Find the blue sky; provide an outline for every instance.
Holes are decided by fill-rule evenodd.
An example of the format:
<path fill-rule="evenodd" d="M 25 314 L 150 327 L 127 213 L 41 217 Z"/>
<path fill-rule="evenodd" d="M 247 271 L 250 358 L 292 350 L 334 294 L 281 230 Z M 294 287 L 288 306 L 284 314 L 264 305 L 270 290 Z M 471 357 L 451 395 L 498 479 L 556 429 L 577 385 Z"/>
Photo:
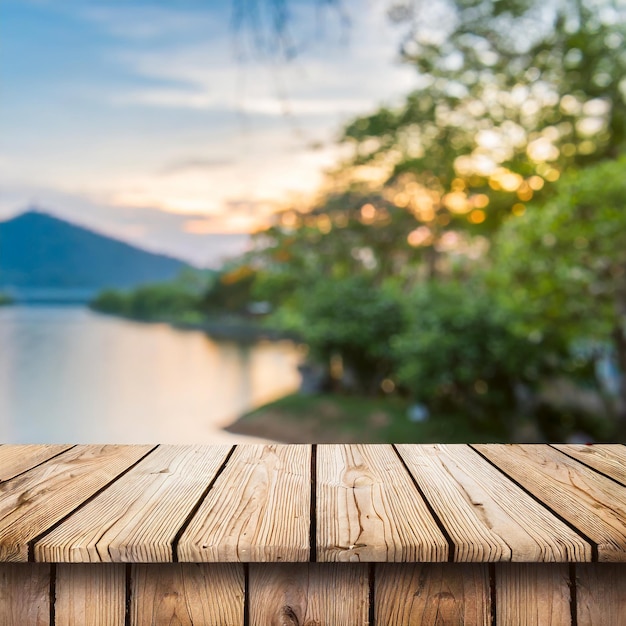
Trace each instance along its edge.
<path fill-rule="evenodd" d="M 2 0 L 0 14 L 0 220 L 35 204 L 56 214 L 147 247 L 172 253 L 199 264 L 214 264 L 225 255 L 242 250 L 248 232 L 263 225 L 276 207 L 314 192 L 322 180 L 322 172 L 339 158 L 334 141 L 342 124 L 355 115 L 367 113 L 381 103 L 394 103 L 415 84 L 414 70 L 397 62 L 397 47 L 402 33 L 385 19 L 386 0 L 358 0 L 343 2 L 352 24 L 346 32 L 331 8 L 320 13 L 310 1 L 292 1 L 294 36 L 301 50 L 294 61 L 280 62 L 254 52 L 249 34 L 232 30 L 232 1 L 143 2 L 86 0 Z"/>

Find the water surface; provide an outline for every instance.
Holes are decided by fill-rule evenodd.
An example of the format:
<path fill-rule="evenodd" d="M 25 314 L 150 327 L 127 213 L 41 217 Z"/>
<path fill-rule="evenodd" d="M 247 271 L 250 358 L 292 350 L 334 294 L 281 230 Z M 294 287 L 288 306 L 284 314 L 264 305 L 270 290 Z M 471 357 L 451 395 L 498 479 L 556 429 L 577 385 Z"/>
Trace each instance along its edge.
<path fill-rule="evenodd" d="M 98 314 L 80 307 L 0 307 L 0 443 L 103 443 L 211 443 L 244 440 L 221 430 L 243 412 L 294 390 L 300 381 L 297 369 L 298 351 L 288 342 L 242 345 L 232 342 L 213 341 L 200 331 L 181 331 L 162 324 L 144 324 Z"/>

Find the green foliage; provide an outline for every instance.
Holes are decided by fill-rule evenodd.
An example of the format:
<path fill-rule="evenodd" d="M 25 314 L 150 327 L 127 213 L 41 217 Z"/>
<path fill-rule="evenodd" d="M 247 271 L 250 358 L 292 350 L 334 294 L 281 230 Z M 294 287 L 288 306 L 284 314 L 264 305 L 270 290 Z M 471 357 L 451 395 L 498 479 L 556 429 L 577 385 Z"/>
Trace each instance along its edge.
<path fill-rule="evenodd" d="M 244 261 L 226 268 L 215 277 L 215 279 L 204 294 L 202 301 L 202 307 L 208 312 L 215 314 L 244 314 L 248 313 L 248 307 L 252 300 L 252 291 L 256 278 L 256 271 Z"/>
<path fill-rule="evenodd" d="M 426 403 L 435 411 L 461 411 L 478 422 L 504 424 L 518 409 L 517 393 L 521 384 L 527 389 L 536 388 L 543 376 L 555 367 L 556 355 L 547 352 L 546 348 L 515 332 L 515 322 L 513 314 L 499 306 L 496 300 L 476 284 L 443 283 L 419 288 L 412 294 L 407 303 L 409 320 L 406 330 L 392 340 L 393 352 L 398 364 L 397 378 L 417 399 Z"/>
<path fill-rule="evenodd" d="M 115 290 L 106 290 L 99 294 L 90 304 L 91 308 L 102 312 L 121 315 L 143 320 L 181 320 L 189 316 L 190 312 L 198 311 L 199 305 L 199 297 L 178 283 L 160 283 L 152 285 L 147 285 L 130 292 L 126 292 Z"/>
<path fill-rule="evenodd" d="M 523 312 L 524 326 L 538 336 L 558 332 L 572 344 L 583 341 L 591 346 L 591 358 L 599 358 L 607 353 L 607 346 L 619 369 L 619 398 L 614 400 L 612 405 L 621 433 L 626 434 L 626 157 L 572 172 L 563 179 L 554 198 L 543 207 L 535 207 L 523 217 L 508 222 L 498 236 L 495 253 L 494 284 L 499 286 L 503 302 L 511 309 Z"/>
<path fill-rule="evenodd" d="M 390 336 L 402 330 L 403 322 L 402 307 L 399 299 L 390 289 L 378 288 L 366 275 L 334 281 L 319 280 L 307 292 L 301 303 L 301 322 L 300 333 L 314 356 L 323 362 L 329 362 L 333 356 L 340 356 L 344 367 L 353 373 L 361 390 L 372 392 L 378 391 L 381 380 L 389 374 L 392 368 L 391 352 L 389 346 Z"/>
<path fill-rule="evenodd" d="M 626 159 L 622 158 L 571 172 L 560 183 L 556 194 L 546 205 L 533 207 L 524 216 L 509 220 L 497 237 L 494 254 L 494 277 L 510 307 L 524 312 L 529 328 L 559 328 L 572 339 L 580 336 L 607 342 L 615 328 L 625 324 L 626 315 Z"/>
<path fill-rule="evenodd" d="M 12 304 L 13 301 L 11 297 L 5 294 L 0 293 L 0 306 Z"/>

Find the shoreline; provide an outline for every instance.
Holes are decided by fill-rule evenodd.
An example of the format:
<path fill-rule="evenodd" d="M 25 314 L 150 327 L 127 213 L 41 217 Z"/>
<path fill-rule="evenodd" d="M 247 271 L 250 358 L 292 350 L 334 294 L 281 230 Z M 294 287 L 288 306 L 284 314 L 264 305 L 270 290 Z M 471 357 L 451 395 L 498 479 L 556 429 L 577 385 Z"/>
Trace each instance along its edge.
<path fill-rule="evenodd" d="M 244 343 L 252 343 L 260 341 L 291 341 L 299 344 L 301 340 L 292 333 L 266 327 L 254 322 L 247 322 L 240 319 L 231 320 L 217 319 L 209 319 L 193 321 L 182 319 L 163 317 L 149 318 L 129 315 L 122 313 L 102 310 L 86 304 L 87 309 L 99 314 L 123 319 L 144 324 L 166 324 L 177 330 L 186 331 L 200 331 L 215 339 L 220 340 L 236 341 Z"/>

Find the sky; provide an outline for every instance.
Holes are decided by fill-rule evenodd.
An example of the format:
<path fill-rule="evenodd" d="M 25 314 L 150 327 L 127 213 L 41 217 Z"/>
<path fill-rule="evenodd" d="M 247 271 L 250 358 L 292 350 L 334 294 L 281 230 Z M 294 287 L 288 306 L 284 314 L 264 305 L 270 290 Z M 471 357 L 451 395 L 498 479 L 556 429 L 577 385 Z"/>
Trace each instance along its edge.
<path fill-rule="evenodd" d="M 387 20 L 388 0 L 342 0 L 342 9 L 351 24 L 347 28 L 336 9 L 318 0 L 290 0 L 296 56 L 288 61 L 255 47 L 252 30 L 233 28 L 234 8 L 242 0 L 181 0 L 141 2 L 132 0 L 4 0 L 0 5 L 0 220 L 33 206 L 149 249 L 169 253 L 201 266 L 215 266 L 244 249 L 250 233 L 266 224 L 272 212 L 319 189 L 324 170 L 336 163 L 340 153 L 336 141 L 343 124 L 358 115 L 370 113 L 381 104 L 393 105 L 416 85 L 415 70 L 397 59 L 403 29 Z"/>

